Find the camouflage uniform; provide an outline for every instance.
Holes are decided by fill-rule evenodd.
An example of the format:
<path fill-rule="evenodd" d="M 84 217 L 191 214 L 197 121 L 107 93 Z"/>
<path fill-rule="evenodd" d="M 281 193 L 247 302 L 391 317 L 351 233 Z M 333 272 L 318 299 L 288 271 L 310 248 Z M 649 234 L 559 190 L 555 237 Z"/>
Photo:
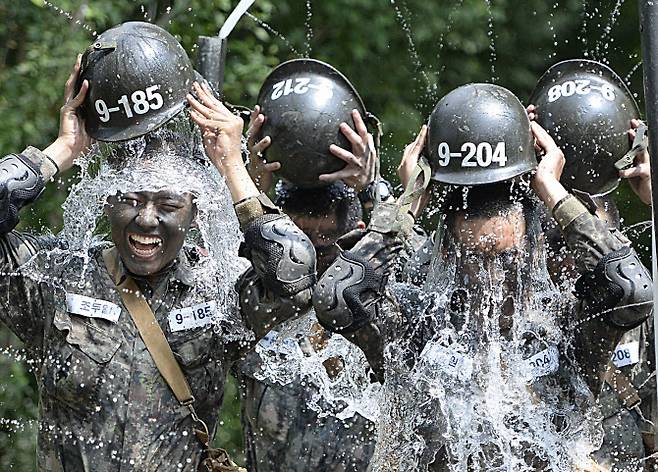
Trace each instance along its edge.
<path fill-rule="evenodd" d="M 319 321 L 328 329 L 349 334 L 355 343 L 364 351 L 374 369 L 389 380 L 393 376 L 397 391 L 404 391 L 406 379 L 404 372 L 384 370 L 384 350 L 400 339 L 412 348 L 407 359 L 404 352 L 398 352 L 397 362 L 414 364 L 414 359 L 441 328 L 441 319 L 424 316 L 428 307 L 421 291 L 412 286 L 399 290 L 385 289 L 379 278 L 386 275 L 387 267 L 371 265 L 369 260 L 387 238 L 401 238 L 394 234 L 383 235 L 370 232 L 349 253 L 348 259 L 333 263 L 318 283 L 314 296 L 314 305 Z M 566 356 L 576 360 L 575 367 L 585 379 L 591 392 L 598 394 L 603 386 L 603 377 L 614 348 L 628 329 L 611 321 L 609 317 L 615 316 L 627 320 L 630 326 L 637 326 L 647 318 L 651 309 L 648 273 L 640 266 L 646 275 L 639 279 L 644 286 L 643 290 L 615 292 L 619 299 L 611 301 L 606 287 L 597 283 L 582 284 L 576 314 L 564 313 L 564 320 L 572 327 L 573 351 Z M 574 216 L 572 204 L 569 215 L 558 210 L 553 214 L 561 224 L 565 241 L 576 257 L 577 267 L 584 280 L 604 272 L 606 260 L 613 254 L 628 252 L 629 242 L 618 233 L 611 233 L 604 223 L 581 206 Z M 430 470 L 443 470 L 447 465 L 440 452 L 442 422 L 441 413 L 437 411 L 423 414 L 422 418 L 434 418 L 430 423 L 418 426 L 430 436 L 425 437 L 428 448 L 440 453 Z M 353 288 L 358 284 L 361 291 L 356 293 L 362 303 L 355 308 Z M 388 413 L 407 411 L 404 405 L 399 405 Z M 561 364 L 557 376 L 569 375 Z M 425 248 L 425 254 L 418 258 L 421 267 L 429 251 Z M 397 470 L 398 464 L 390 461 L 391 470 Z M 409 272 L 422 275 L 422 267 Z M 345 293 L 342 287 L 351 287 L 352 293 Z M 641 440 L 637 437 L 634 446 L 641 446 Z M 624 303 L 618 309 L 615 304 L 622 299 Z M 400 457 L 399 463 L 404 464 L 404 458 Z M 396 431 L 386 431 L 389 436 Z M 633 267 L 637 270 L 638 260 Z M 354 276 L 355 280 L 346 281 Z"/>
<path fill-rule="evenodd" d="M 202 457 L 202 447 L 192 430 L 195 425 L 186 408 L 180 405 L 158 371 L 118 293 L 102 259 L 99 249 L 93 250 L 88 261 L 66 256 L 66 243 L 52 238 L 42 238 L 11 231 L 0 238 L 0 259 L 4 276 L 0 280 L 2 291 L 0 317 L 23 342 L 37 361 L 35 370 L 40 396 L 40 423 L 38 443 L 38 466 L 43 471 L 92 471 L 97 472 L 174 470 L 195 471 Z M 308 286 L 286 297 L 281 296 L 265 266 L 254 264 L 236 284 L 245 322 L 236 317 L 225 325 L 204 327 L 172 332 L 168 320 L 169 311 L 217 299 L 217 294 L 193 290 L 195 282 L 191 276 L 189 259 L 182 250 L 175 264 L 155 288 L 136 279 L 184 372 L 195 396 L 195 409 L 214 434 L 227 371 L 248 343 L 243 340 L 230 342 L 221 334 L 225 330 L 240 332 L 243 327 L 262 333 L 270 328 L 271 318 L 262 316 L 271 307 L 281 319 L 306 309 L 310 298 Z M 120 307 L 118 321 L 76 315 L 67 310 L 66 293 L 108 301 Z M 271 250 L 273 246 L 250 244 L 247 237 L 245 252 L 253 259 L 280 261 L 282 254 Z M 29 147 L 22 155 L 37 164 L 44 159 L 40 152 Z M 308 242 L 305 236 L 289 221 L 287 237 Z M 241 222 L 247 232 L 265 215 Z M 26 275 L 23 265 L 37 254 L 30 264 L 30 277 Z M 42 251 L 56 246 L 64 252 Z M 253 310 L 255 300 L 259 302 L 261 311 Z M 300 259 L 315 261 L 313 254 Z"/>
<path fill-rule="evenodd" d="M 352 418 L 341 420 L 330 414 L 322 417 L 307 405 L 314 394 L 318 394 L 317 387 L 298 377 L 285 386 L 273 381 L 255 379 L 261 371 L 263 361 L 257 352 L 252 351 L 240 365 L 236 372 L 242 394 L 242 418 L 248 469 L 252 472 L 285 472 L 319 470 L 317 471 L 353 472 L 366 471 L 375 446 L 374 425 L 356 412 Z M 405 247 L 398 241 L 389 241 L 389 246 L 375 253 L 372 261 L 379 265 L 389 264 L 389 260 L 395 255 L 398 272 L 407 259 L 427 238 L 418 227 Z M 310 356 L 315 348 L 308 332 L 299 334 L 300 341 L 291 336 L 290 341 L 297 343 L 303 353 Z M 348 248 L 364 235 L 364 230 L 354 230 L 339 240 L 341 247 Z M 313 336 L 332 336 L 329 332 L 318 326 L 314 311 L 304 315 L 316 331 Z M 342 358 L 339 363 L 358 363 L 358 359 Z M 334 335 L 332 340 L 349 344 L 342 336 Z"/>

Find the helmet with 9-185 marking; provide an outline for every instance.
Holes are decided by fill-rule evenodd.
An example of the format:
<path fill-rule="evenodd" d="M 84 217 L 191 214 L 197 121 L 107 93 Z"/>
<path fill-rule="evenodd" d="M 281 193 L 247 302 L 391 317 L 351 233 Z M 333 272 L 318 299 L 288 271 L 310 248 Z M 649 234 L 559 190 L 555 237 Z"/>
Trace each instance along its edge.
<path fill-rule="evenodd" d="M 427 152 L 432 170 L 432 180 L 445 184 L 461 186 L 485 185 L 510 180 L 535 169 L 537 164 L 530 125 L 525 109 L 515 95 L 505 88 L 492 84 L 476 84 L 464 85 L 450 92 L 440 100 L 431 114 L 428 125 Z"/>
<path fill-rule="evenodd" d="M 145 22 L 127 22 L 106 31 L 99 35 L 83 54 L 81 71 L 78 82 L 78 89 L 84 80 L 89 80 L 89 90 L 82 108 L 83 117 L 88 134 L 99 141 L 115 142 L 139 137 L 159 127 L 176 115 L 186 106 L 186 95 L 191 89 L 192 83 L 200 77 L 196 75 L 187 53 L 172 35 L 157 25 Z"/>

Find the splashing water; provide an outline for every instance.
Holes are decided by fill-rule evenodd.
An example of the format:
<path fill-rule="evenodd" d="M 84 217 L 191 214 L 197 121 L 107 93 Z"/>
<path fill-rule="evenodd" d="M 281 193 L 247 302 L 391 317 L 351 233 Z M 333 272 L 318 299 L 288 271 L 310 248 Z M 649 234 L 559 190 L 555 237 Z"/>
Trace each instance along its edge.
<path fill-rule="evenodd" d="M 317 413 L 320 417 L 331 416 L 344 420 L 358 414 L 372 421 L 376 421 L 379 413 L 379 397 L 380 384 L 371 381 L 370 369 L 364 354 L 354 345 L 341 336 L 335 335 L 323 340 L 323 331 L 317 323 L 314 312 L 312 311 L 299 319 L 289 321 L 277 327 L 275 334 L 270 333 L 265 341 L 258 344 L 256 350 L 262 360 L 261 369 L 255 376 L 258 380 L 277 383 L 283 386 L 293 382 L 304 385 L 306 390 L 311 393 L 307 406 Z"/>
<path fill-rule="evenodd" d="M 306 14 L 304 26 L 306 34 L 305 53 L 305 57 L 310 57 L 312 51 L 311 46 L 311 42 L 313 38 L 313 32 L 311 24 L 312 16 L 312 0 L 306 0 Z"/>
<path fill-rule="evenodd" d="M 86 4 L 83 4 L 75 15 L 48 1 L 44 1 L 44 5 L 51 9 L 57 13 L 63 16 L 72 23 L 82 27 L 86 31 L 92 35 L 92 37 L 96 37 L 97 33 L 93 28 L 83 22 L 82 22 L 81 18 L 84 18 L 88 8 Z"/>
<path fill-rule="evenodd" d="M 103 209 L 108 197 L 123 193 L 169 189 L 192 193 L 197 211 L 194 228 L 188 232 L 183 249 L 203 255 L 191 268 L 195 283 L 196 298 L 201 302 L 211 297 L 217 301 L 216 319 L 218 330 L 220 324 L 228 341 L 253 337 L 243 325 L 235 308 L 237 303 L 234 285 L 238 276 L 247 266 L 246 261 L 236 257 L 241 236 L 228 189 L 218 171 L 209 163 L 200 144 L 200 139 L 185 112 L 164 127 L 120 146 L 106 145 L 105 149 L 99 146 L 77 162 L 81 169 L 79 182 L 71 190 L 64 204 L 64 226 L 57 238 L 65 243 L 65 248 L 58 248 L 39 254 L 20 270 L 33 279 L 63 288 L 63 281 L 49 275 L 54 264 L 80 266 L 82 270 L 77 274 L 79 286 L 85 284 L 93 250 L 107 245 L 107 224 L 103 216 Z"/>
<path fill-rule="evenodd" d="M 491 0 L 485 0 L 486 5 L 488 14 L 488 27 L 487 34 L 489 38 L 490 61 L 491 79 L 492 83 L 496 83 L 498 79 L 496 71 L 496 66 L 497 56 L 495 42 L 496 38 L 496 34 L 494 28 L 494 20 L 492 7 Z"/>
<path fill-rule="evenodd" d="M 246 12 L 245 15 L 257 23 L 262 27 L 279 39 L 284 42 L 284 43 L 290 50 L 294 54 L 299 58 L 303 57 L 303 55 L 299 53 L 285 36 L 276 30 L 266 22 L 260 19 L 249 12 Z"/>
<path fill-rule="evenodd" d="M 417 72 L 421 74 L 425 83 L 423 96 L 429 97 L 431 101 L 435 101 L 439 100 L 436 96 L 437 89 L 435 84 L 433 84 L 419 55 L 413 38 L 413 34 L 407 17 L 403 13 L 396 0 L 390 0 L 390 4 L 393 8 L 396 16 L 396 18 L 406 37 L 408 45 L 408 50 L 411 55 L 414 66 Z M 420 103 L 422 103 L 422 96 Z"/>
<path fill-rule="evenodd" d="M 563 298 L 548 276 L 537 216 L 529 215 L 530 227 L 523 249 L 491 256 L 474 253 L 455 243 L 454 235 L 439 228 L 432 266 L 422 289 L 403 283 L 390 283 L 389 288 L 402 312 L 384 312 L 383 318 L 393 325 L 385 350 L 386 373 L 382 393 L 380 420 L 377 426 L 377 444 L 371 467 L 371 471 L 406 470 L 429 470 L 546 471 L 569 471 L 588 461 L 588 456 L 599 447 L 602 439 L 599 414 L 592 395 L 564 347 L 572 343 L 560 314 L 572 311 L 571 300 Z"/>

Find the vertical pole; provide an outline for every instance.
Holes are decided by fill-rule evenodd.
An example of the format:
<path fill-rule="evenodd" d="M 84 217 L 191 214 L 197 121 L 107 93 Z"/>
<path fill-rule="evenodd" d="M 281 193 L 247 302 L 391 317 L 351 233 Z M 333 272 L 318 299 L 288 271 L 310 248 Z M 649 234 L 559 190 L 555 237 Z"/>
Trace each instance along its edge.
<path fill-rule="evenodd" d="M 658 11 L 658 0 L 639 0 L 640 24 L 644 78 L 645 109 L 649 136 L 649 148 L 651 159 L 652 209 L 653 230 L 652 235 L 652 251 L 653 257 L 652 266 L 653 270 L 654 316 L 654 351 L 656 356 L 654 367 L 658 364 L 658 350 L 655 349 L 656 336 L 658 329 L 658 279 L 656 255 L 658 252 L 656 246 L 656 233 L 658 213 L 657 209 L 658 205 L 658 162 L 654 162 L 658 157 Z M 654 406 L 654 424 L 658 428 L 655 397 L 652 402 Z"/>
<path fill-rule="evenodd" d="M 199 72 L 210 84 L 218 94 L 222 99 L 223 91 L 224 73 L 226 57 L 227 42 L 226 38 L 215 37 L 199 36 L 198 41 L 199 50 L 198 51 L 197 68 Z"/>

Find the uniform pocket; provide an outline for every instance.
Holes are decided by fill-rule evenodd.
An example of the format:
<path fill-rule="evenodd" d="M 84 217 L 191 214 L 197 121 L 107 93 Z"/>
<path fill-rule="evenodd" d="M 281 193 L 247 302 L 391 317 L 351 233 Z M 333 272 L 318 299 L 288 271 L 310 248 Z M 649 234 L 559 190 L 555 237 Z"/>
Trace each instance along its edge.
<path fill-rule="evenodd" d="M 52 396 L 78 410 L 88 411 L 100 405 L 100 389 L 110 374 L 119 375 L 121 373 L 112 371 L 112 359 L 122 343 L 103 329 L 95 326 L 81 317 L 57 310 L 53 322 L 58 334 L 48 341 L 48 352 L 42 368 L 42 376 L 45 390 Z"/>
<path fill-rule="evenodd" d="M 178 336 L 170 341 L 171 348 L 176 358 L 182 366 L 187 369 L 193 369 L 206 363 L 208 360 L 213 349 L 215 337 L 211 328 L 191 331 L 180 337 Z"/>

